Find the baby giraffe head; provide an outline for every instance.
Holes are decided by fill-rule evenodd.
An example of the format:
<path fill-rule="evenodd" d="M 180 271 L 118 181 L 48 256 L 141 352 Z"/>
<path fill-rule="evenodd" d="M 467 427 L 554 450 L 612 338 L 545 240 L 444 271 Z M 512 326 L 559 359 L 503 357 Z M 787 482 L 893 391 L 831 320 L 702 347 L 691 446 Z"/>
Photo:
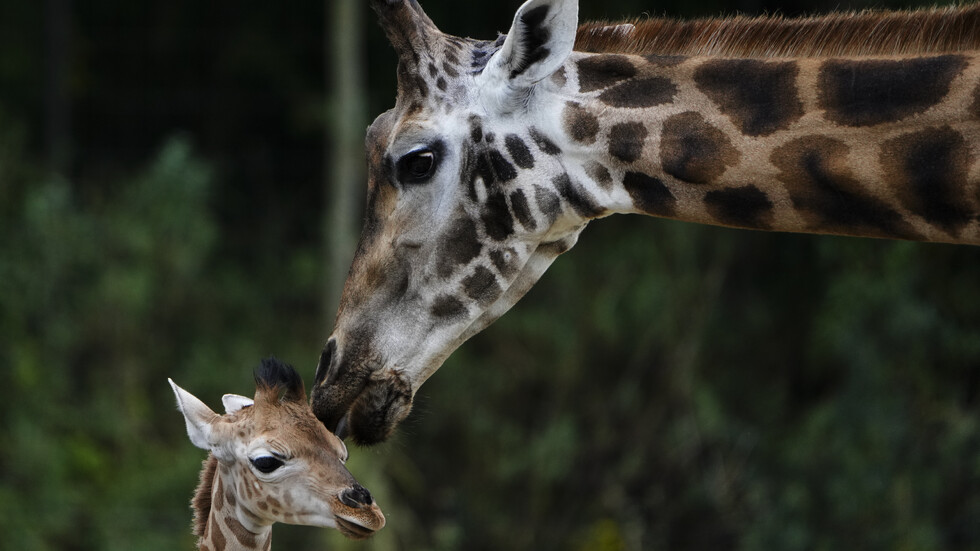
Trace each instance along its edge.
<path fill-rule="evenodd" d="M 359 484 L 345 467 L 348 454 L 344 443 L 315 418 L 307 401 L 303 381 L 292 367 L 270 358 L 255 373 L 257 389 L 254 398 L 229 394 L 223 397 L 224 415 L 217 414 L 200 400 L 170 381 L 192 443 L 210 452 L 193 503 L 195 511 L 195 528 L 201 549 L 268 548 L 274 522 L 336 528 L 349 538 L 365 538 L 384 526 L 385 518 L 368 491 Z"/>

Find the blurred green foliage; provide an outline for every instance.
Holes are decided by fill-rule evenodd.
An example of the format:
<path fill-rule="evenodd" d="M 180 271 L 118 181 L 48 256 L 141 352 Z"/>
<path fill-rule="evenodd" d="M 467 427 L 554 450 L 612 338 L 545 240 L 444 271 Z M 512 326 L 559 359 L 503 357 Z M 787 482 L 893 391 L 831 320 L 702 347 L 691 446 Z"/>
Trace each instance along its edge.
<path fill-rule="evenodd" d="M 557 549 L 568 550 L 710 549 L 976 549 L 980 547 L 980 255 L 976 248 L 724 230 L 637 217 L 597 221 L 514 310 L 460 349 L 420 392 L 415 411 L 391 443 L 353 451 L 349 467 L 380 503 L 390 524 L 368 542 L 348 542 L 333 531 L 277 526 L 276 548 L 407 550 Z M 332 314 L 322 312 L 323 255 L 318 232 L 322 192 L 318 100 L 330 85 L 318 81 L 320 7 L 270 8 L 269 3 L 243 2 L 233 10 L 187 3 L 126 5 L 101 0 L 77 5 L 74 30 L 81 45 L 73 75 L 75 153 L 67 173 L 52 172 L 41 159 L 40 105 L 32 87 L 42 81 L 38 49 L 0 48 L 0 367 L 6 390 L 0 404 L 0 548 L 24 550 L 190 549 L 188 504 L 203 454 L 188 442 L 165 377 L 171 377 L 216 408 L 223 392 L 252 393 L 251 367 L 271 352 L 296 365 L 309 380 Z M 433 20 L 454 32 L 487 37 L 507 23 L 514 5 L 427 2 Z M 0 45 L 23 37 L 44 18 L 28 2 L 0 5 Z M 394 61 L 370 69 L 372 113 L 391 105 Z M 755 3 L 684 5 L 674 1 L 658 8 L 677 13 L 822 7 Z M 612 17 L 643 12 L 646 2 L 583 4 L 586 15 Z M 370 59 L 392 55 L 372 24 Z"/>

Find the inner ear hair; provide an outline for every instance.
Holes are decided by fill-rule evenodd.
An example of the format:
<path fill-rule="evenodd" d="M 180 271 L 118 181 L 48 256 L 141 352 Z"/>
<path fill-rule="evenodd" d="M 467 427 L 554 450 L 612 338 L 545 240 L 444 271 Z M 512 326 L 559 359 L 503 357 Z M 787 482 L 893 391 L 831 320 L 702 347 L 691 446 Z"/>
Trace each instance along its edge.
<path fill-rule="evenodd" d="M 492 82 L 505 83 L 508 89 L 525 89 L 550 76 L 563 64 L 573 50 L 577 28 L 578 10 L 578 0 L 528 0 L 518 10 L 501 49 L 493 55 L 483 74 Z"/>

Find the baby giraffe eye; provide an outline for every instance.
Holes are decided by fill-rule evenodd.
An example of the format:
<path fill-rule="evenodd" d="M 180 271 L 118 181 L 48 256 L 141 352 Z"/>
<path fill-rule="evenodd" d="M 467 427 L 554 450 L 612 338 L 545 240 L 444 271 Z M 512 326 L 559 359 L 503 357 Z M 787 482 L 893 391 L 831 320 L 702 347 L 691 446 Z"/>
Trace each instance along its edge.
<path fill-rule="evenodd" d="M 269 474 L 284 465 L 284 461 L 274 456 L 260 456 L 250 460 L 253 466 L 259 471 L 265 474 Z"/>
<path fill-rule="evenodd" d="M 407 184 L 420 184 L 425 182 L 433 175 L 436 164 L 436 156 L 435 152 L 429 149 L 420 149 L 407 154 L 400 159 L 397 164 L 397 175 L 400 182 Z"/>

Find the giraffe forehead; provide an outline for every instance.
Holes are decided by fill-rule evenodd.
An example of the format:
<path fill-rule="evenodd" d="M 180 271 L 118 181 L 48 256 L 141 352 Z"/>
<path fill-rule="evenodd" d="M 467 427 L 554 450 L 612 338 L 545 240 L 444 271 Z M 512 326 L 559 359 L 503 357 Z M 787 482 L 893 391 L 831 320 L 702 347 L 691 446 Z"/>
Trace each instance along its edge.
<path fill-rule="evenodd" d="M 343 445 L 338 438 L 329 432 L 315 417 L 307 402 L 273 401 L 258 401 L 251 409 L 252 421 L 240 429 L 247 439 L 251 441 L 253 446 L 267 444 L 274 451 L 290 455 L 312 456 L 325 451 L 334 456 L 343 455 Z"/>

